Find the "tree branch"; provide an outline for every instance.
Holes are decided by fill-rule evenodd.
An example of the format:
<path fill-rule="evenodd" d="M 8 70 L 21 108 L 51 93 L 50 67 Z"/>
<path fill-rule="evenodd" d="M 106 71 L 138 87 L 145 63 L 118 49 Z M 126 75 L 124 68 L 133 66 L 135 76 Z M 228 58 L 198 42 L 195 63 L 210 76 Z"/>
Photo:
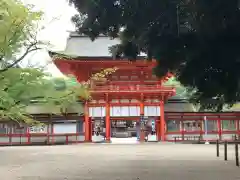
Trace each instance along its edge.
<path fill-rule="evenodd" d="M 76 92 L 72 91 L 58 98 L 51 97 L 47 97 L 49 98 L 47 99 L 56 100 L 68 97 L 69 96 L 74 94 Z M 37 96 L 39 97 L 34 97 L 30 99 L 32 100 L 36 100 L 45 98 L 42 96 Z"/>
<path fill-rule="evenodd" d="M 42 48 L 35 47 L 34 49 L 33 47 L 37 45 L 38 43 L 39 42 L 35 42 L 30 45 L 29 46 L 23 55 L 18 59 L 11 64 L 6 66 L 6 67 L 0 70 L 0 73 L 2 73 L 8 70 L 8 69 L 13 67 L 21 61 L 31 52 L 41 49 Z M 33 49 L 31 49 L 32 47 Z"/>

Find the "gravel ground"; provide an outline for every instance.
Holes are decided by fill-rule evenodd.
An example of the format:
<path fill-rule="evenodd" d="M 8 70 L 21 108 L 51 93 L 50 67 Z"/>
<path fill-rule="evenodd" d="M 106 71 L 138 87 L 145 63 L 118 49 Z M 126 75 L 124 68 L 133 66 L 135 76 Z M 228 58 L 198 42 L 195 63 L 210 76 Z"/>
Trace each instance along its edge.
<path fill-rule="evenodd" d="M 223 151 L 221 147 L 221 158 L 216 158 L 215 145 L 203 145 L 169 144 L 159 143 L 155 144 L 119 145 L 115 144 L 85 144 L 62 146 L 8 147 L 0 147 L 0 168 L 1 180 L 91 180 L 179 180 L 240 180 L 240 169 L 234 165 L 233 146 L 229 146 L 229 161 L 225 162 L 222 155 Z"/>

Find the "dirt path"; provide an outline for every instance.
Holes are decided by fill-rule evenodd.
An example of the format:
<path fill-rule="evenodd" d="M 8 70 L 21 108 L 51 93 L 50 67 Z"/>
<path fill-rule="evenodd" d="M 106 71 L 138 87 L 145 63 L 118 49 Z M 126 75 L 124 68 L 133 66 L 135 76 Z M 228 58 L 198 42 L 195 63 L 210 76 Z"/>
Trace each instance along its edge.
<path fill-rule="evenodd" d="M 215 156 L 215 147 L 211 145 L 191 145 L 169 144 L 116 145 L 92 144 L 81 144 L 79 145 L 40 147 L 4 147 L 0 148 L 0 168 L 1 180 L 91 180 L 179 180 L 240 180 L 240 169 L 234 165 L 233 154 L 233 147 L 230 147 L 229 155 L 230 161 L 224 162 L 222 157 L 218 159 Z"/>

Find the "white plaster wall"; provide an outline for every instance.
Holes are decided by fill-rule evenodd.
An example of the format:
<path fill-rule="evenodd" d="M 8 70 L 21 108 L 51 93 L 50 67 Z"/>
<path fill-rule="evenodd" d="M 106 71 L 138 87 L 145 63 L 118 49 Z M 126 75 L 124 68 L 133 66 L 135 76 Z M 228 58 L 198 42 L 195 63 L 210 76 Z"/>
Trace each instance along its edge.
<path fill-rule="evenodd" d="M 59 134 L 64 133 L 76 133 L 77 127 L 76 128 L 76 123 L 61 123 L 59 124 L 54 124 L 53 129 L 54 127 L 54 134 L 58 134 L 59 132 Z"/>

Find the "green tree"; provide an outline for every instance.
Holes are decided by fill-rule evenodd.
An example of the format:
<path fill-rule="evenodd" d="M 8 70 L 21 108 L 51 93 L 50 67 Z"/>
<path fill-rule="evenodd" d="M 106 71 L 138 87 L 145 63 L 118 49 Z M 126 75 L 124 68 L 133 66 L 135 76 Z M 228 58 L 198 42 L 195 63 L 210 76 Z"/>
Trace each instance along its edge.
<path fill-rule="evenodd" d="M 176 91 L 176 95 L 173 97 L 172 98 L 178 99 L 185 100 L 189 103 L 191 104 L 192 108 L 193 111 L 196 112 L 200 110 L 201 111 L 205 109 L 202 109 L 196 101 L 195 95 L 197 90 L 191 87 L 187 87 L 182 85 L 176 78 L 177 77 L 172 77 L 167 80 L 167 81 L 162 84 L 165 86 L 171 86 L 175 87 Z"/>
<path fill-rule="evenodd" d="M 66 79 L 62 78 L 52 78 L 49 74 L 44 73 L 42 69 L 32 68 L 21 68 L 17 66 L 19 62 L 23 60 L 28 54 L 41 48 L 44 44 L 37 40 L 38 23 L 41 18 L 42 13 L 33 11 L 31 6 L 24 6 L 21 1 L 13 0 L 0 0 L 0 70 L 0 118 L 5 120 L 7 119 L 30 124 L 35 123 L 39 123 L 32 119 L 30 114 L 26 111 L 26 107 L 30 105 L 34 102 L 40 102 L 43 106 L 56 107 L 60 107 L 63 113 L 67 112 L 67 108 L 72 105 L 77 104 L 80 99 L 85 100 L 90 98 L 89 89 L 93 80 L 96 80 L 100 77 L 105 77 L 116 70 L 111 68 L 95 74 L 87 82 L 80 84 L 75 78 L 70 76 Z"/>
<path fill-rule="evenodd" d="M 32 10 L 31 6 L 25 6 L 21 1 L 15 0 L 1 0 L 0 3 L 0 65 L 1 63 L 0 73 L 5 71 L 12 67 L 16 66 L 22 60 L 31 52 L 38 50 L 43 43 L 37 40 L 38 23 L 42 16 L 42 12 L 37 12 Z"/>
<path fill-rule="evenodd" d="M 77 83 L 73 85 L 67 85 L 66 80 L 64 79 L 56 79 L 48 76 L 40 70 L 29 68 L 21 69 L 23 68 L 11 68 L 6 71 L 0 74 L 0 97 L 1 95 L 0 104 L 0 119 L 8 119 L 20 122 L 24 122 L 29 124 L 37 122 L 32 119 L 31 115 L 26 112 L 26 107 L 31 105 L 34 102 L 39 102 L 42 106 L 46 106 L 50 109 L 53 107 L 58 107 L 62 109 L 63 114 L 70 105 L 77 105 L 80 98 L 85 99 L 89 99 L 89 92 L 87 87 Z"/>
<path fill-rule="evenodd" d="M 176 94 L 175 98 L 180 99 L 191 100 L 193 97 L 196 91 L 197 90 L 190 87 L 187 87 L 183 85 L 178 81 L 176 77 L 172 77 L 167 80 L 167 81 L 162 84 L 165 86 L 171 86 L 175 87 L 176 90 Z"/>
<path fill-rule="evenodd" d="M 112 48 L 117 56 L 125 56 L 131 59 L 135 59 L 140 52 L 146 52 L 150 61 L 153 57 L 159 61 L 158 66 L 154 69 L 154 73 L 160 77 L 164 75 L 169 71 L 173 73 L 180 82 L 185 86 L 189 86 L 197 89 L 195 97 L 196 101 L 207 108 L 211 108 L 217 110 L 221 110 L 224 104 L 232 104 L 240 99 L 240 73 L 239 69 L 240 65 L 240 53 L 239 49 L 240 43 L 240 19 L 239 0 L 225 1 L 227 0 L 124 0 L 70 0 L 75 6 L 79 13 L 79 15 L 72 17 L 79 32 L 87 35 L 94 40 L 99 34 L 105 34 L 111 37 L 120 37 L 122 43 Z"/>
<path fill-rule="evenodd" d="M 31 123 L 38 123 L 32 119 L 30 114 L 27 113 L 26 108 L 28 106 L 33 102 L 41 102 L 43 106 L 55 107 L 58 106 L 64 112 L 71 105 L 75 104 L 79 98 L 86 99 L 89 97 L 87 86 L 84 86 L 78 83 L 68 86 L 65 79 L 60 79 L 56 80 L 42 71 L 42 69 L 32 68 L 22 68 L 18 67 L 18 63 L 24 59 L 28 54 L 42 48 L 43 43 L 37 40 L 38 23 L 41 18 L 42 13 L 40 12 L 33 11 L 31 6 L 25 6 L 21 1 L 15 0 L 0 0 L 0 98 L 0 118 L 4 120 L 8 119 L 20 122 Z M 60 90 L 56 87 L 63 83 L 64 87 Z"/>

